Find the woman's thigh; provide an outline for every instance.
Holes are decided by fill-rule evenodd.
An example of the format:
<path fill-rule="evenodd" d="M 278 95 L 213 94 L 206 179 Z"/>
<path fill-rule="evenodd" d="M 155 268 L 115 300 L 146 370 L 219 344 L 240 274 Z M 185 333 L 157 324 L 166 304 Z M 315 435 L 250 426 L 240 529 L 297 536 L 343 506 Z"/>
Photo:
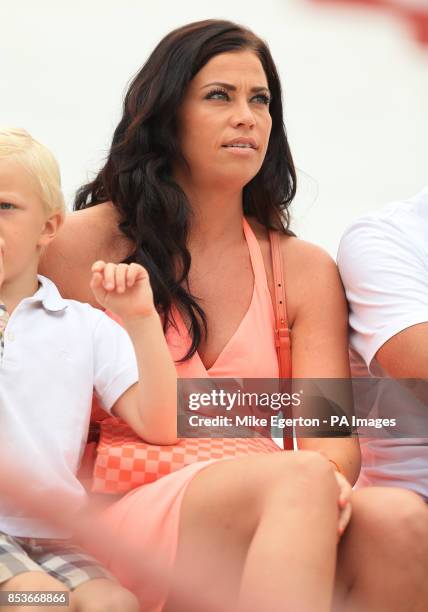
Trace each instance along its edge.
<path fill-rule="evenodd" d="M 175 573 L 190 590 L 198 585 L 198 592 L 205 591 L 205 595 L 236 594 L 238 588 L 249 545 L 268 499 L 275 499 L 271 505 L 270 520 L 277 529 L 280 538 L 280 527 L 287 519 L 287 506 L 295 509 L 302 499 L 308 504 L 313 497 L 315 504 L 328 478 L 335 485 L 330 463 L 318 453 L 304 451 L 297 453 L 277 453 L 270 455 L 260 455 L 216 462 L 198 473 L 188 485 L 181 507 L 177 556 Z M 336 512 L 337 499 L 332 501 L 332 514 Z M 177 609 L 170 603 L 164 610 Z"/>
<path fill-rule="evenodd" d="M 297 453 L 279 453 L 268 455 L 255 455 L 237 459 L 220 461 L 209 466 L 195 476 L 188 486 L 182 502 L 180 521 L 180 540 L 179 544 L 193 540 L 199 544 L 202 538 L 217 542 L 219 537 L 227 538 L 228 542 L 251 538 L 267 499 L 275 491 L 279 497 L 298 502 L 303 490 L 306 498 L 317 494 L 317 490 L 323 487 L 322 476 L 331 474 L 331 466 L 320 454 L 309 451 L 304 451 Z M 286 518 L 287 508 L 279 505 L 278 511 L 282 520 Z M 310 491 L 307 486 L 309 480 L 311 487 Z M 208 526 L 212 527 L 212 531 L 207 531 Z"/>

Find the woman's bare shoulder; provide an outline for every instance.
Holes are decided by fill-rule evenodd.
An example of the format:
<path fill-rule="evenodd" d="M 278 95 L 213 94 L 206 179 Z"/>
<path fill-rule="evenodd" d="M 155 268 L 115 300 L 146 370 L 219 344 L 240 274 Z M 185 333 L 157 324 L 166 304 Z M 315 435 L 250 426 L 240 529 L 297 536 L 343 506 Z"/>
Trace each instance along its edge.
<path fill-rule="evenodd" d="M 309 309 L 318 308 L 320 304 L 325 303 L 338 302 L 340 309 L 344 304 L 343 292 L 336 264 L 331 256 L 321 247 L 291 235 L 280 234 L 280 243 L 285 281 L 285 286 L 289 324 L 291 328 L 298 316 Z M 265 227 L 253 219 L 248 220 L 261 248 L 269 286 L 273 296 L 273 275 L 271 259 L 269 234 Z"/>
<path fill-rule="evenodd" d="M 67 214 L 66 219 L 62 233 L 64 234 L 64 229 L 69 232 L 76 230 L 82 231 L 86 234 L 91 234 L 95 229 L 97 237 L 104 238 L 118 232 L 119 214 L 115 206 L 110 202 L 105 202 L 78 211 L 74 211 Z"/>
<path fill-rule="evenodd" d="M 321 247 L 315 244 L 306 241 L 298 237 L 282 235 L 280 241 L 282 254 L 284 263 L 289 267 L 296 268 L 299 272 L 309 276 L 318 274 L 321 271 L 336 271 L 337 267 L 332 257 Z"/>
<path fill-rule="evenodd" d="M 285 270 L 291 273 L 295 270 L 304 274 L 310 274 L 326 268 L 333 270 L 337 269 L 334 261 L 326 251 L 320 247 L 294 236 L 286 234 L 280 234 L 280 246 Z M 263 252 L 270 254 L 270 245 L 269 234 L 264 226 L 252 218 L 247 218 L 248 221 L 254 233 Z"/>
<path fill-rule="evenodd" d="M 286 276 L 289 276 L 291 281 L 303 291 L 307 292 L 312 290 L 316 287 L 318 288 L 326 287 L 332 283 L 336 283 L 339 278 L 337 266 L 333 258 L 321 247 L 297 237 L 291 236 L 283 236 L 281 239 L 281 248 Z"/>
<path fill-rule="evenodd" d="M 109 201 L 89 208 L 67 214 L 63 226 L 56 237 L 50 244 L 43 255 L 39 268 L 40 273 L 52 279 L 57 285 L 62 295 L 67 298 L 77 299 L 81 301 L 93 302 L 92 294 L 89 288 L 90 270 L 93 262 L 99 259 L 118 262 L 126 258 L 132 250 L 132 245 L 120 231 L 118 226 L 119 216 L 115 208 Z"/>
<path fill-rule="evenodd" d="M 318 316 L 319 312 L 330 313 L 337 321 L 341 319 L 345 320 L 347 311 L 344 293 L 337 266 L 333 258 L 321 247 L 298 238 L 284 236 L 281 240 L 281 246 L 285 276 L 285 281 L 289 307 L 290 320 L 295 322 L 297 318 Z"/>

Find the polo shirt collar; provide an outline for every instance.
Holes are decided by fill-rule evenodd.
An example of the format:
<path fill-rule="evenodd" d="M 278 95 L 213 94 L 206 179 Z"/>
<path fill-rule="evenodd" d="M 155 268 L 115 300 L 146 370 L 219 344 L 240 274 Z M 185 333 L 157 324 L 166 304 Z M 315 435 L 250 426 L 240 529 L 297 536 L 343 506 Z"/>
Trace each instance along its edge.
<path fill-rule="evenodd" d="M 39 287 L 35 294 L 28 300 L 41 303 L 45 310 L 52 312 L 58 312 L 67 308 L 67 302 L 61 296 L 55 284 L 49 279 L 41 275 L 38 275 Z"/>

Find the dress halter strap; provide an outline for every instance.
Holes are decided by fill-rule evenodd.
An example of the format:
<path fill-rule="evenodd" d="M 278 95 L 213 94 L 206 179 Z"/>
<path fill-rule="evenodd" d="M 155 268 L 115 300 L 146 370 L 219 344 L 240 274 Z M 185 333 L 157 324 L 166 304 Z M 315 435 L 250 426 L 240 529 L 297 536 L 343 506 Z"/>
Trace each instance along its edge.
<path fill-rule="evenodd" d="M 266 275 L 265 267 L 262 254 L 259 243 L 250 225 L 245 217 L 243 217 L 243 229 L 249 252 L 253 271 L 255 280 L 255 285 L 259 288 L 263 288 L 269 291 Z"/>
<path fill-rule="evenodd" d="M 283 265 L 278 232 L 270 230 L 269 234 L 271 250 L 274 282 L 274 291 L 275 303 L 274 307 L 275 317 L 275 339 L 278 359 L 279 371 L 279 378 L 291 379 L 291 350 L 290 331 L 288 326 L 286 304 L 285 285 Z M 293 434 L 286 436 L 284 431 L 284 450 L 294 450 Z"/>
<path fill-rule="evenodd" d="M 284 275 L 280 245 L 280 233 L 276 231 L 270 230 L 269 234 L 272 263 L 274 286 L 274 293 L 273 306 L 275 321 L 275 342 L 278 360 L 280 378 L 291 378 L 291 358 L 290 331 L 288 327 Z M 249 250 L 255 277 L 256 285 L 260 286 L 263 284 L 269 294 L 263 259 L 259 244 L 247 220 L 243 216 L 243 227 Z"/>
<path fill-rule="evenodd" d="M 269 234 L 271 250 L 274 282 L 274 294 L 275 302 L 274 306 L 275 318 L 275 338 L 277 350 L 279 367 L 279 374 L 280 378 L 291 378 L 291 358 L 290 331 L 288 327 L 285 290 L 284 272 L 278 232 L 270 230 Z"/>

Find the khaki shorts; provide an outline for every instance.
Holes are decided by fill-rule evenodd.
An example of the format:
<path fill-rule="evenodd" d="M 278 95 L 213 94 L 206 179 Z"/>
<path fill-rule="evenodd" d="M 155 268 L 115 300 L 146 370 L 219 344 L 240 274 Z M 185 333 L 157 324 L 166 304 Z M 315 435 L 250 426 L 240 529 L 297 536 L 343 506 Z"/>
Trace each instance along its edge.
<path fill-rule="evenodd" d="M 68 589 L 73 590 L 83 583 L 93 579 L 102 578 L 117 582 L 113 575 L 100 565 L 98 561 L 67 540 L 62 540 L 14 537 L 0 532 L 0 584 L 20 574 L 27 572 L 39 571 L 44 572 L 63 583 Z"/>

